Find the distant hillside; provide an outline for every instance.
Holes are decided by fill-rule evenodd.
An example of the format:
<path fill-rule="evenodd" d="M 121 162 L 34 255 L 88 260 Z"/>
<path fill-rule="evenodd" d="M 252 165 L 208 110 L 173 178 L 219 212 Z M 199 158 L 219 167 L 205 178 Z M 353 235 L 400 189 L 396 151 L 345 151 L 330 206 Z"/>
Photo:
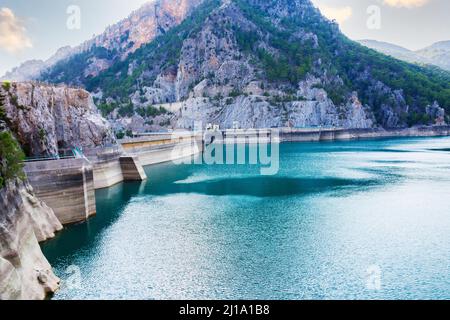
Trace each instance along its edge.
<path fill-rule="evenodd" d="M 6 80 L 9 81 L 18 81 L 16 82 L 27 81 L 37 79 L 41 76 L 44 71 L 54 66 L 56 63 L 69 57 L 73 54 L 76 53 L 76 49 L 69 46 L 59 49 L 52 57 L 45 61 L 41 60 L 33 60 L 27 61 L 23 63 L 19 66 L 8 72 L 0 78 L 0 81 Z"/>
<path fill-rule="evenodd" d="M 439 42 L 432 45 L 416 52 L 420 56 L 428 60 L 432 63 L 445 69 L 450 71 L 450 41 L 442 41 L 444 42 Z"/>
<path fill-rule="evenodd" d="M 373 49 L 401 60 L 414 63 L 434 65 L 446 70 L 450 71 L 450 41 L 445 41 L 436 43 L 426 48 L 416 51 L 412 51 L 397 45 L 373 40 L 362 40 L 358 43 Z"/>

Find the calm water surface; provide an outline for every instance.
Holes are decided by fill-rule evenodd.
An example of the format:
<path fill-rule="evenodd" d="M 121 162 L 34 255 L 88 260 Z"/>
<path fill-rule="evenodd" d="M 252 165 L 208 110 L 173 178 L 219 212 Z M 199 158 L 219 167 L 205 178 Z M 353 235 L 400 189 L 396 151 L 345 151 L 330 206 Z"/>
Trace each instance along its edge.
<path fill-rule="evenodd" d="M 326 143 L 282 144 L 280 154 L 280 173 L 275 176 L 260 176 L 258 166 L 186 165 L 163 164 L 146 168 L 149 180 L 143 183 L 125 183 L 97 192 L 97 216 L 86 223 L 69 227 L 54 240 L 43 245 L 44 252 L 60 277 L 65 281 L 54 299 L 361 299 L 450 299 L 450 138 L 420 138 Z"/>

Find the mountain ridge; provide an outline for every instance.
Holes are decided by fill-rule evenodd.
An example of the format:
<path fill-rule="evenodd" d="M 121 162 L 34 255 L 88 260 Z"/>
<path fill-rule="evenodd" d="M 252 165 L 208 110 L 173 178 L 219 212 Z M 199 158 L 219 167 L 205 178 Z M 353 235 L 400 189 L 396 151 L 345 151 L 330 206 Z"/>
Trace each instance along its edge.
<path fill-rule="evenodd" d="M 448 88 L 444 90 L 433 84 L 434 80 L 448 75 L 439 75 L 431 70 L 398 62 L 360 47 L 341 34 L 337 25 L 322 16 L 310 1 L 225 1 L 217 11 L 234 8 L 225 15 L 238 20 L 241 25 L 260 23 L 264 31 L 255 29 L 245 34 L 231 29 L 231 36 L 223 32 L 219 37 L 215 36 L 221 25 L 226 25 L 226 21 L 217 20 L 213 28 L 209 28 L 205 37 L 213 36 L 213 41 L 220 46 L 218 55 L 215 48 L 208 48 L 208 42 L 196 48 L 197 52 L 208 51 L 208 55 L 199 56 L 191 50 L 201 38 L 180 39 L 181 50 L 174 55 L 176 61 L 180 55 L 181 59 L 175 63 L 157 54 L 160 45 L 150 44 L 140 50 L 137 56 L 132 56 L 101 77 L 88 82 L 88 88 L 92 91 L 98 90 L 98 83 L 108 92 L 106 100 L 124 103 L 120 99 L 130 99 L 126 104 L 141 107 L 151 99 L 150 104 L 163 104 L 160 97 L 168 102 L 181 104 L 174 126 L 191 127 L 194 120 L 217 121 L 229 128 L 234 119 L 245 119 L 245 126 L 277 126 L 292 125 L 297 126 L 322 125 L 366 127 L 378 122 L 381 126 L 390 127 L 412 125 L 416 123 L 442 123 L 442 117 L 436 119 L 432 116 L 443 112 L 435 101 L 436 93 L 448 95 Z M 266 92 L 261 92 L 251 101 L 245 94 L 256 93 L 246 88 L 227 88 L 226 84 L 213 82 L 224 77 L 220 72 L 227 66 L 235 66 L 233 72 L 245 65 L 250 70 L 256 66 L 241 59 L 229 58 L 235 54 L 240 56 L 246 50 L 264 66 L 258 71 L 266 74 L 261 86 L 276 83 L 274 90 L 269 93 L 270 99 L 265 99 Z M 257 48 L 248 47 L 258 32 L 272 38 L 276 47 L 281 43 L 281 48 L 269 47 L 267 43 L 258 43 L 269 50 L 262 53 Z M 244 113 L 236 104 L 245 105 L 246 111 L 269 116 L 274 121 L 264 121 Z M 195 71 L 211 59 L 216 60 L 220 68 L 208 68 L 199 75 Z M 284 42 L 283 37 L 296 41 L 291 35 L 300 36 L 300 40 L 310 44 L 303 47 Z M 293 90 L 297 94 L 304 85 L 308 97 L 298 96 L 294 99 L 283 89 Z M 237 18 L 246 5 L 250 6 L 246 11 L 255 21 Z M 200 62 L 192 61 L 188 67 L 182 59 L 197 55 Z M 425 78 L 425 90 L 415 79 L 416 72 Z M 144 63 L 139 65 L 139 61 L 151 61 L 156 55 L 156 69 Z M 373 112 L 366 112 L 362 117 L 357 111 L 369 105 Z M 298 89 L 287 83 L 294 78 L 294 83 L 301 78 Z M 400 83 L 389 74 L 401 72 Z M 223 118 L 204 115 L 210 113 L 227 114 Z M 126 66 L 131 66 L 138 72 L 125 72 Z M 277 105 L 288 110 L 271 112 Z M 307 75 L 311 66 L 316 70 L 316 75 Z M 209 102 L 200 102 L 202 94 L 208 96 Z M 353 72 L 351 66 L 360 65 L 359 73 Z M 198 28 L 208 29 L 208 20 Z M 448 97 L 443 95 L 439 101 L 447 103 Z M 128 105 L 129 116 L 134 118 L 132 108 Z M 228 50 L 228 56 L 221 56 L 221 50 Z M 414 98 L 416 90 L 425 96 Z M 287 55 L 278 60 L 280 50 Z M 382 83 L 379 79 L 390 82 L 392 87 Z M 353 122 L 351 117 L 356 112 L 359 116 Z M 261 9 L 259 17 L 254 15 L 257 8 Z M 208 19 L 218 16 L 213 10 Z M 286 31 L 279 37 L 277 28 Z M 293 56 L 289 57 L 290 53 L 300 55 L 298 60 Z M 353 78 L 354 84 L 341 76 Z M 119 97 L 124 91 L 131 96 Z M 361 56 L 368 64 L 360 64 Z M 242 46 L 237 50 L 229 44 Z M 168 66 L 163 72 L 157 68 Z M 344 51 L 354 51 L 351 56 Z M 405 95 L 402 86 L 409 91 Z M 375 60 L 376 68 L 370 65 Z M 266 104 L 261 106 L 260 99 Z M 196 79 L 189 79 L 193 74 Z M 437 81 L 444 86 L 444 81 Z M 328 45 L 334 42 L 335 47 Z M 359 90 L 361 94 L 353 94 Z M 368 74 L 374 74 L 378 79 Z"/>
<path fill-rule="evenodd" d="M 214 122 L 229 128 L 237 121 L 244 127 L 314 126 L 319 125 L 361 128 L 380 126 L 388 128 L 425 124 L 441 124 L 448 120 L 450 99 L 449 74 L 431 68 L 408 64 L 375 52 L 350 40 L 341 33 L 338 25 L 322 16 L 309 0 L 266 0 L 205 0 L 196 2 L 186 17 L 125 57 L 117 57 L 109 48 L 95 46 L 89 51 L 78 54 L 48 70 L 40 79 L 46 81 L 83 86 L 94 94 L 101 109 L 117 129 L 131 129 L 139 131 L 151 131 L 178 127 L 191 128 L 196 120 L 205 123 Z M 93 57 L 102 57 L 112 63 L 88 73 L 83 72 Z"/>
<path fill-rule="evenodd" d="M 67 59 L 84 52 L 88 52 L 95 48 L 101 47 L 105 49 L 97 56 L 93 55 L 86 69 L 82 71 L 89 75 L 96 75 L 100 72 L 110 67 L 111 63 L 109 60 L 114 58 L 123 59 L 146 43 L 151 42 L 155 37 L 181 22 L 188 13 L 203 0 L 157 0 L 146 3 L 122 20 L 105 28 L 104 32 L 74 47 L 67 46 L 58 49 L 56 53 L 47 60 L 33 60 L 27 61 L 10 71 L 0 78 L 0 80 L 17 81 L 21 81 L 38 80 L 46 70 L 56 67 L 58 63 L 62 63 Z"/>
<path fill-rule="evenodd" d="M 413 63 L 434 65 L 450 72 L 450 41 L 440 41 L 432 44 L 422 49 L 416 50 L 411 50 L 391 43 L 375 40 L 365 39 L 363 40 L 359 40 L 358 42 L 370 48 L 398 59 Z"/>

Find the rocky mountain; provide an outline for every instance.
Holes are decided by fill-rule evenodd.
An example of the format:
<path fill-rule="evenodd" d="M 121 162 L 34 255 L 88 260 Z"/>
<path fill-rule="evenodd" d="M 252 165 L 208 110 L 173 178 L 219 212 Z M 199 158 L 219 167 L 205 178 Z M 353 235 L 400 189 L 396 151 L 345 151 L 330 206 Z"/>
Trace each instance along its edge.
<path fill-rule="evenodd" d="M 443 41 L 434 44 L 426 48 L 420 50 L 415 53 L 419 56 L 429 60 L 433 64 L 450 71 L 450 41 Z"/>
<path fill-rule="evenodd" d="M 79 62 L 80 68 L 57 79 L 58 82 L 65 82 L 76 83 L 75 78 L 80 75 L 83 77 L 96 76 L 102 71 L 109 68 L 115 60 L 124 59 L 143 45 L 152 41 L 155 37 L 164 33 L 181 22 L 201 0 L 156 0 L 146 4 L 125 19 L 109 27 L 101 34 L 74 48 L 68 47 L 61 48 L 56 54 L 46 61 L 34 60 L 26 62 L 4 75 L 0 80 L 17 81 L 26 81 L 39 79 L 44 73 L 51 69 L 58 69 L 58 63 L 62 64 L 69 58 L 76 59 L 76 55 L 82 54 L 87 60 Z"/>
<path fill-rule="evenodd" d="M 159 35 L 163 34 L 168 30 L 177 25 L 202 1 L 200 0 L 159 0 L 149 2 L 134 12 L 127 18 L 112 26 L 107 28 L 104 33 L 87 42 L 81 46 L 83 52 L 98 47 L 104 48 L 110 52 L 114 57 L 125 58 L 145 44 L 150 42 Z M 94 59 L 100 57 L 92 57 Z"/>
<path fill-rule="evenodd" d="M 53 210 L 36 198 L 30 185 L 26 182 L 15 179 L 0 189 L 0 300 L 42 300 L 49 294 L 56 291 L 59 286 L 59 280 L 53 271 L 50 265 L 40 249 L 39 242 L 55 237 L 55 233 L 63 228 L 54 214 Z"/>
<path fill-rule="evenodd" d="M 47 60 L 31 60 L 26 62 L 0 77 L 0 81 L 14 81 L 18 82 L 35 80 L 41 77 L 42 73 L 54 67 L 58 62 L 62 62 L 67 59 L 77 54 L 88 53 L 89 59 L 86 64 L 85 69 L 81 70 L 83 75 L 95 75 L 102 70 L 109 67 L 113 58 L 125 58 L 128 54 L 133 52 L 141 46 L 151 41 L 157 36 L 165 32 L 172 27 L 180 23 L 185 17 L 201 0 L 158 0 L 149 2 L 134 12 L 128 17 L 114 25 L 110 26 L 101 34 L 89 40 L 78 46 L 73 48 L 69 46 L 61 48 L 51 57 Z M 94 50 L 98 47 L 104 48 L 106 50 Z"/>
<path fill-rule="evenodd" d="M 358 42 L 370 48 L 404 61 L 413 63 L 434 65 L 446 70 L 450 71 L 450 41 L 439 42 L 420 50 L 414 51 L 389 43 L 372 40 L 362 40 Z"/>
<path fill-rule="evenodd" d="M 90 94 L 84 90 L 62 86 L 53 87 L 45 84 L 28 82 L 22 83 L 14 83 L 4 82 L 0 88 L 0 108 L 2 116 L 28 156 L 51 156 L 56 155 L 74 147 L 93 147 L 115 143 L 115 137 L 112 132 L 109 124 L 99 113 Z"/>
<path fill-rule="evenodd" d="M 220 124 L 227 128 L 239 120 L 241 127 L 318 126 L 316 125 L 361 128 L 377 126 L 396 127 L 447 122 L 450 109 L 450 75 L 442 71 L 401 62 L 366 48 L 348 39 L 341 33 L 337 24 L 324 18 L 309 0 L 184 0 L 186 16 L 175 23 L 170 24 L 151 41 L 125 55 L 117 54 L 116 49 L 122 47 L 119 42 L 114 50 L 101 41 L 51 68 L 40 77 L 46 81 L 81 85 L 94 94 L 101 110 L 114 123 L 115 127 L 145 131 L 171 127 L 191 128 L 196 121 Z M 116 43 L 119 33 L 125 39 L 130 36 L 117 29 L 116 38 L 109 36 Z M 95 72 L 78 72 L 94 69 Z"/>

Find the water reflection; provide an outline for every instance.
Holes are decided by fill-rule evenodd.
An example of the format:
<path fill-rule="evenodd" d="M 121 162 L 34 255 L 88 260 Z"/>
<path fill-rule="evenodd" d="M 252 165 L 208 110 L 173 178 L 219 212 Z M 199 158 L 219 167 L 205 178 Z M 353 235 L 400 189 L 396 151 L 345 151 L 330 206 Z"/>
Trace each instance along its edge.
<path fill-rule="evenodd" d="M 147 299 L 381 299 L 449 298 L 450 250 L 450 203 L 447 199 L 450 191 L 450 154 L 428 149 L 445 149 L 450 143 L 449 138 L 436 138 L 294 144 L 282 144 L 280 174 L 272 177 L 258 176 L 259 168 L 252 166 L 160 165 L 146 168 L 149 180 L 143 183 L 126 183 L 97 192 L 97 216 L 86 223 L 69 227 L 54 240 L 44 244 L 44 251 L 60 276 L 64 279 L 66 267 L 74 263 L 82 269 L 83 289 L 64 289 L 56 294 L 55 299 L 88 298 Z M 367 289 L 367 269 L 375 264 L 381 271 L 381 291 Z"/>

